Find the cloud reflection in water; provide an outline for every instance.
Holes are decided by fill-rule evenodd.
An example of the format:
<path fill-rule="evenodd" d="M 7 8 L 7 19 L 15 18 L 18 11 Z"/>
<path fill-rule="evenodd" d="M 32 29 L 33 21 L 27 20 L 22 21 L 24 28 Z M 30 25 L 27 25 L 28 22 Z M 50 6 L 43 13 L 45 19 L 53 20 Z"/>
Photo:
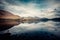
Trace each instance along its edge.
<path fill-rule="evenodd" d="M 59 35 L 60 31 L 60 26 L 59 28 L 60 24 L 59 26 L 60 22 L 46 21 L 48 22 L 40 22 L 36 24 L 37 23 L 30 23 L 32 24 L 26 23 L 21 23 L 21 24 L 10 29 L 9 29 L 12 34 L 17 34 L 26 32 L 31 31 L 39 31 L 43 30 L 44 31 L 48 31 L 53 33 L 57 35 Z"/>

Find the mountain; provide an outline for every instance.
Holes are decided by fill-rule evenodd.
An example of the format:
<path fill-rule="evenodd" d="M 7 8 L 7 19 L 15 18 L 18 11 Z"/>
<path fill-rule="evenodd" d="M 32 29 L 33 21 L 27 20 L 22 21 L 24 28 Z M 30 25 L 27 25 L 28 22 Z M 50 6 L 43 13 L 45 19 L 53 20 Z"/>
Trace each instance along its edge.
<path fill-rule="evenodd" d="M 4 10 L 0 10 L 0 31 L 8 29 L 16 25 L 20 24 L 20 17 L 9 12 Z"/>

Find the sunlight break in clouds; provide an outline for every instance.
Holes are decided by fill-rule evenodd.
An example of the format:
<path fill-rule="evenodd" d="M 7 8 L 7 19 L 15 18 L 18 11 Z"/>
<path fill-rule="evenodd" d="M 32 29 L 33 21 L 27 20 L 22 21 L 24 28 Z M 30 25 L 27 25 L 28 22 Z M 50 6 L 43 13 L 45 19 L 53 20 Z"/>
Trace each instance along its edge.
<path fill-rule="evenodd" d="M 5 8 L 7 10 L 13 13 L 14 14 L 18 15 L 22 17 L 29 17 L 27 16 L 35 17 L 36 16 L 42 18 L 46 17 L 47 18 L 54 18 L 55 16 L 53 12 L 51 11 L 55 11 L 53 9 L 49 8 L 45 10 L 42 11 L 36 8 L 34 4 L 33 5 L 29 4 L 27 6 L 23 5 L 18 6 L 14 5 L 10 5 Z"/>
<path fill-rule="evenodd" d="M 27 2 L 23 0 L 18 1 L 20 0 L 14 0 L 16 1 L 12 0 L 11 1 L 9 0 L 1 0 L 2 2 L 1 6 L 2 5 L 4 5 L 5 8 L 3 9 L 11 12 L 14 14 L 24 17 L 29 17 L 27 16 L 35 17 L 36 16 L 42 18 L 46 18 L 44 17 L 48 18 L 52 18 L 57 17 L 54 12 L 53 12 L 56 7 L 57 9 L 60 4 L 58 2 L 57 4 L 55 0 L 50 0 L 52 1 L 47 0 L 43 1 L 41 0 L 41 4 L 39 0 L 38 1 L 36 0 L 30 0 L 30 2 L 27 0 Z M 47 3 L 46 4 L 46 2 L 47 2 Z M 46 6 L 45 7 L 45 5 L 46 5 Z M 41 8 L 41 6 L 42 6 L 42 7 Z"/>

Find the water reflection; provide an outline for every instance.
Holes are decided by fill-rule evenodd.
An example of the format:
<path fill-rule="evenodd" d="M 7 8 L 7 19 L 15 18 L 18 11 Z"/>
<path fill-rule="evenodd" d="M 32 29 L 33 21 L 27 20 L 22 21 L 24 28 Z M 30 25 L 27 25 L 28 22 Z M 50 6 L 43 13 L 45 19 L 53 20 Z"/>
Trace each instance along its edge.
<path fill-rule="evenodd" d="M 47 20 L 43 21 L 45 20 L 40 21 L 42 20 L 38 21 L 25 23 L 21 23 L 21 24 L 10 29 L 9 28 L 10 32 L 10 33 L 14 34 L 23 33 L 30 31 L 39 31 L 43 30 L 44 31 L 48 31 L 53 33 L 59 35 L 60 31 L 60 21 L 56 21 L 55 19 L 55 22 L 53 18 L 52 20 Z"/>

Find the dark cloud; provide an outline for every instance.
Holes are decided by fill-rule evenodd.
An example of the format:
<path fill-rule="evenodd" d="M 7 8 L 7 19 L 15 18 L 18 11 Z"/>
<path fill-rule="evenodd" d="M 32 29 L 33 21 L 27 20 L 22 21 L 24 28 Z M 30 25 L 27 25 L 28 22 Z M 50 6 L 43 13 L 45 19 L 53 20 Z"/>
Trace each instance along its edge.
<path fill-rule="evenodd" d="M 17 5 L 23 3 L 21 4 L 26 4 L 32 1 L 33 0 L 5 0 L 6 2 L 10 4 Z"/>
<path fill-rule="evenodd" d="M 40 4 L 42 6 L 46 4 L 47 4 L 47 0 L 6 0 L 7 3 L 13 4 L 17 5 L 15 4 L 22 4 L 20 3 L 25 4 L 27 4 L 31 2 L 36 4 Z"/>
<path fill-rule="evenodd" d="M 18 0 L 5 0 L 5 2 L 10 4 L 13 5 L 18 5 L 18 1 L 17 3 Z"/>
<path fill-rule="evenodd" d="M 1 2 L 5 2 L 9 4 L 10 5 L 16 5 L 25 4 L 25 5 L 31 2 L 32 3 L 36 4 L 36 7 L 42 8 L 46 8 L 47 6 L 47 4 L 48 6 L 50 1 L 46 0 L 6 0 Z"/>
<path fill-rule="evenodd" d="M 33 2 L 38 4 L 42 4 L 41 3 L 43 4 L 46 3 L 46 0 L 35 0 Z"/>
<path fill-rule="evenodd" d="M 18 1 L 22 3 L 27 3 L 32 2 L 37 3 L 37 4 L 46 2 L 46 0 L 5 0 L 10 3 L 14 3 Z"/>
<path fill-rule="evenodd" d="M 4 5 L 3 0 L 0 0 L 0 10 L 3 10 L 4 9 Z"/>
<path fill-rule="evenodd" d="M 60 0 L 55 0 L 55 2 L 60 3 Z"/>
<path fill-rule="evenodd" d="M 60 7 L 59 7 L 55 9 L 54 8 L 55 16 L 60 16 Z"/>
<path fill-rule="evenodd" d="M 34 0 L 18 0 L 23 3 L 28 3 Z"/>
<path fill-rule="evenodd" d="M 4 6 L 0 6 L 0 10 L 3 10 L 4 8 Z"/>

